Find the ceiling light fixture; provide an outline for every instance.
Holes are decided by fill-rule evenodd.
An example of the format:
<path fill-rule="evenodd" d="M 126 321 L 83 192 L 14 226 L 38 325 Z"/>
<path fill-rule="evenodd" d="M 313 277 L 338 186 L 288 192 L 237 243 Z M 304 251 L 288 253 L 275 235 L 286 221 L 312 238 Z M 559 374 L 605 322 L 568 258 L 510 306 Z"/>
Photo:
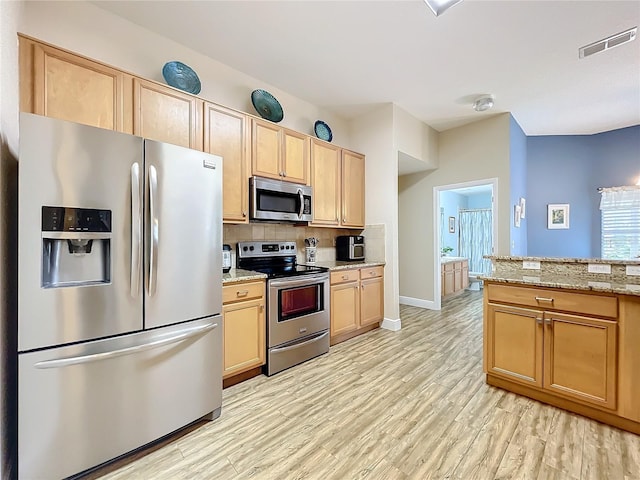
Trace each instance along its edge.
<path fill-rule="evenodd" d="M 494 99 L 492 95 L 484 95 L 477 98 L 473 103 L 473 107 L 475 111 L 480 112 L 486 111 L 493 107 L 494 103 Z"/>
<path fill-rule="evenodd" d="M 579 58 L 584 58 L 594 54 L 599 53 L 635 40 L 638 26 L 616 34 L 588 45 L 584 46 L 579 49 Z"/>
<path fill-rule="evenodd" d="M 442 14 L 451 7 L 461 2 L 463 0 L 424 0 L 429 7 L 435 15 L 436 17 Z"/>

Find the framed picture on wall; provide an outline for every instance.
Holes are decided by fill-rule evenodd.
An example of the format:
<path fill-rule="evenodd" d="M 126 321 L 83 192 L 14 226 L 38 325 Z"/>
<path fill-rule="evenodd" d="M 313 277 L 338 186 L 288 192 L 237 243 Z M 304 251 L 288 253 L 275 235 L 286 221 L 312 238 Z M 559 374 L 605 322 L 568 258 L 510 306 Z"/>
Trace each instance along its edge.
<path fill-rule="evenodd" d="M 514 206 L 514 227 L 519 228 L 521 225 L 522 212 L 520 204 Z"/>
<path fill-rule="evenodd" d="M 451 216 L 449 218 L 449 233 L 455 233 L 455 217 Z"/>
<path fill-rule="evenodd" d="M 526 199 L 523 197 L 522 196 L 519 200 L 520 210 L 520 217 L 521 219 L 525 219 L 526 213 Z"/>
<path fill-rule="evenodd" d="M 548 204 L 548 229 L 569 229 L 569 204 Z"/>

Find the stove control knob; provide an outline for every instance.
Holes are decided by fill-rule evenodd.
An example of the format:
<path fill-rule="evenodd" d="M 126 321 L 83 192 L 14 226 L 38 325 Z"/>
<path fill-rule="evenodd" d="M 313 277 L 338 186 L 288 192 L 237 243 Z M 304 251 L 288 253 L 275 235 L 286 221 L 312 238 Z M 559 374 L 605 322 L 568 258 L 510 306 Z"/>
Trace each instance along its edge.
<path fill-rule="evenodd" d="M 250 251 L 254 251 L 254 246 L 250 246 L 249 249 Z"/>
<path fill-rule="evenodd" d="M 246 247 L 245 245 L 243 248 L 243 252 L 244 250 L 246 252 L 248 249 L 247 245 Z"/>
<path fill-rule="evenodd" d="M 280 250 L 284 250 L 285 248 L 285 246 L 284 245 L 280 245 Z"/>

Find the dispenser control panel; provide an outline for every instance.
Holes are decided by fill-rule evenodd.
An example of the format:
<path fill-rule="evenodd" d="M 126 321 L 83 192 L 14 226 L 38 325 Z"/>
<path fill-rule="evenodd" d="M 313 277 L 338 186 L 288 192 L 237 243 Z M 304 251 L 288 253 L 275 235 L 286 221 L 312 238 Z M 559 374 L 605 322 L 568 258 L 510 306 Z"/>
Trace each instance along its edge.
<path fill-rule="evenodd" d="M 57 232 L 111 232 L 111 210 L 43 206 L 42 209 L 42 231 Z"/>

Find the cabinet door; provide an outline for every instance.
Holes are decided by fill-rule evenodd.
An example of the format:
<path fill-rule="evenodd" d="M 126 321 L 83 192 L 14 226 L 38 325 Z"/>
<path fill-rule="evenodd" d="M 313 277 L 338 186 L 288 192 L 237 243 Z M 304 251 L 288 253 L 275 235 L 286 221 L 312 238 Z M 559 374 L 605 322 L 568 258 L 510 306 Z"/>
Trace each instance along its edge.
<path fill-rule="evenodd" d="M 248 223 L 248 188 L 249 176 L 248 153 L 248 122 L 247 115 L 207 102 L 204 107 L 204 152 L 223 156 L 223 221 L 235 223 Z"/>
<path fill-rule="evenodd" d="M 223 306 L 224 338 L 224 368 L 223 377 L 226 378 L 265 364 L 265 350 L 266 346 L 265 333 L 264 300 L 261 298 L 256 300 L 247 301 Z"/>
<path fill-rule="evenodd" d="M 281 165 L 281 157 L 282 143 L 281 128 L 270 123 L 256 119 L 252 119 L 252 175 L 280 179 L 282 170 Z"/>
<path fill-rule="evenodd" d="M 355 330 L 359 326 L 360 308 L 358 282 L 350 282 L 329 287 L 331 292 L 330 313 L 331 323 L 330 333 L 332 337 Z"/>
<path fill-rule="evenodd" d="M 442 288 L 443 290 L 443 296 L 449 295 L 455 292 L 455 271 L 452 263 L 448 263 L 443 266 L 443 277 L 444 279 Z"/>
<path fill-rule="evenodd" d="M 203 101 L 186 93 L 182 93 L 172 88 L 135 78 L 134 83 L 134 134 L 146 138 L 199 150 L 203 150 L 201 121 L 203 105 Z"/>
<path fill-rule="evenodd" d="M 294 131 L 283 129 L 283 161 L 282 166 L 283 176 L 282 180 L 308 185 L 309 153 L 309 136 Z"/>
<path fill-rule="evenodd" d="M 125 103 L 125 98 L 131 100 L 132 84 L 132 77 L 114 69 L 90 60 L 21 38 L 20 42 L 21 80 L 21 107 L 24 111 L 75 122 L 96 127 L 131 133 L 132 129 L 130 102 Z"/>
<path fill-rule="evenodd" d="M 313 189 L 313 201 L 312 205 L 313 215 L 313 225 L 322 225 L 335 226 L 339 225 L 339 219 L 341 199 L 341 191 L 340 187 L 341 177 L 340 169 L 341 159 L 341 153 L 340 148 L 311 138 L 311 185 Z"/>
<path fill-rule="evenodd" d="M 544 388 L 565 396 L 612 409 L 616 408 L 617 330 L 617 322 L 578 316 L 545 312 L 545 357 Z"/>
<path fill-rule="evenodd" d="M 351 227 L 358 227 L 363 228 L 365 223 L 365 161 L 364 156 L 347 150 L 343 150 L 342 155 L 342 212 L 341 225 Z"/>
<path fill-rule="evenodd" d="M 383 319 L 384 311 L 384 289 L 382 276 L 377 278 L 365 279 L 361 281 L 360 302 L 360 326 L 362 327 L 378 323 Z"/>
<path fill-rule="evenodd" d="M 458 291 L 462 290 L 462 267 L 461 262 L 455 262 L 454 265 L 454 292 L 458 292 Z"/>
<path fill-rule="evenodd" d="M 486 341 L 487 371 L 492 374 L 533 386 L 542 387 L 543 353 L 543 339 L 542 312 L 528 309 L 489 304 L 487 308 L 487 334 Z"/>
<path fill-rule="evenodd" d="M 469 280 L 468 261 L 466 260 L 462 262 L 462 287 L 460 288 L 464 289 L 468 288 L 469 284 Z"/>

